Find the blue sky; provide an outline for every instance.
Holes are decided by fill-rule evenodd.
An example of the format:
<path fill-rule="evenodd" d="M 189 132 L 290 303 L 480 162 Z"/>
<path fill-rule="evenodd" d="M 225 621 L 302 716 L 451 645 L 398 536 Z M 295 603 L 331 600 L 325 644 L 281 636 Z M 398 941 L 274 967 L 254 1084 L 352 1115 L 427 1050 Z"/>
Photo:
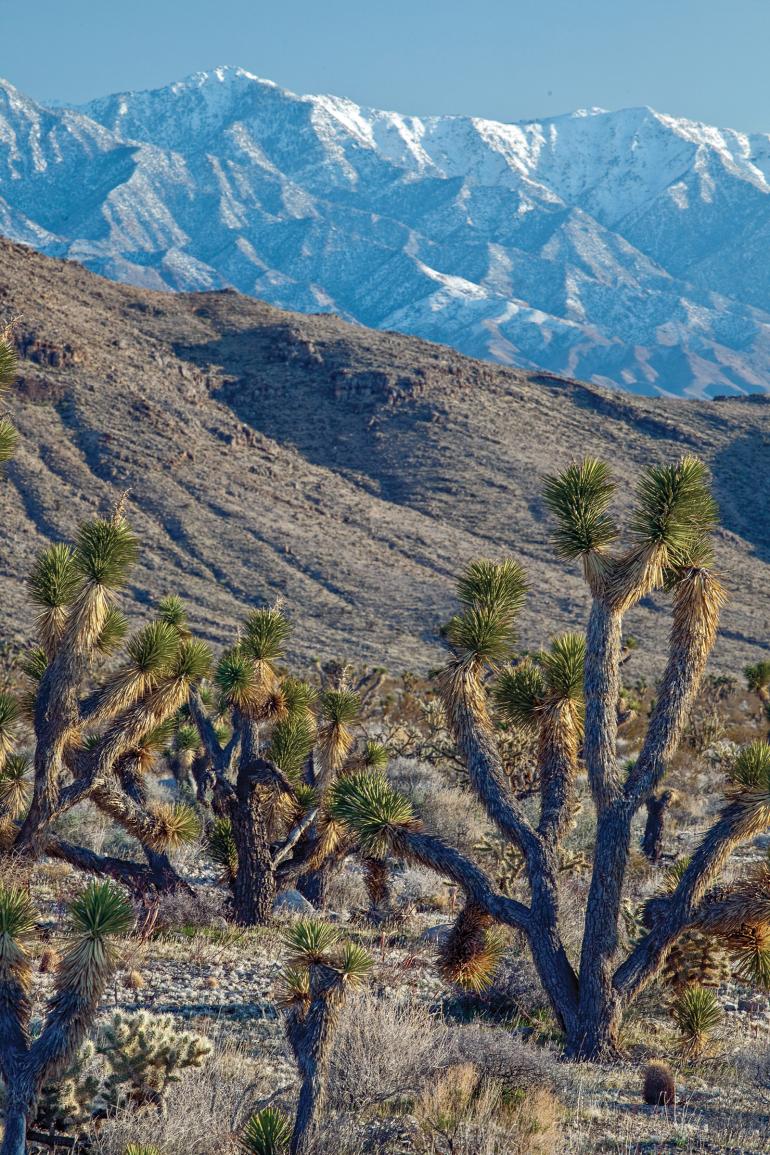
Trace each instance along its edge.
<path fill-rule="evenodd" d="M 236 64 L 298 92 L 333 92 L 365 104 L 413 113 L 464 113 L 504 120 L 535 118 L 595 105 L 610 108 L 647 104 L 665 112 L 747 130 L 770 131 L 770 70 L 766 61 L 770 35 L 770 0 L 530 0 L 386 0 L 93 0 L 0 0 L 0 74 L 37 99 L 76 102 L 122 89 L 152 87 L 219 64 Z"/>

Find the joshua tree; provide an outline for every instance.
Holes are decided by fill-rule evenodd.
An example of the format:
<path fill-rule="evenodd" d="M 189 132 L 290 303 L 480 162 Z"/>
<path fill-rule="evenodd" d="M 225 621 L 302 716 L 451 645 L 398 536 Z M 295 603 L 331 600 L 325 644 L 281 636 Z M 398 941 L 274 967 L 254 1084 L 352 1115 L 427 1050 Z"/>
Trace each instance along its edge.
<path fill-rule="evenodd" d="M 770 746 L 759 743 L 743 751 L 733 766 L 722 812 L 693 855 L 673 890 L 647 904 L 645 933 L 621 959 L 619 932 L 633 818 L 662 784 L 715 639 L 724 591 L 711 570 L 710 536 L 718 520 L 702 463 L 687 457 L 674 466 L 648 468 L 642 475 L 624 547 L 612 549 L 619 535 L 609 511 L 614 489 L 607 467 L 591 459 L 547 480 L 544 499 L 556 520 L 555 548 L 561 557 L 580 559 L 592 601 L 586 639 L 565 635 L 536 659 L 506 666 L 513 652 L 515 624 L 528 588 L 522 569 L 514 562 L 475 562 L 459 583 L 460 610 L 444 631 L 452 654 L 440 679 L 446 711 L 472 787 L 502 837 L 522 854 L 530 896 L 529 904 L 496 893 L 485 873 L 437 837 L 424 832 L 408 801 L 391 789 L 382 775 L 365 773 L 339 783 L 329 809 L 347 823 L 366 852 L 391 852 L 424 864 L 453 879 L 465 892 L 466 904 L 445 950 L 444 969 L 462 978 L 489 969 L 498 948 L 489 923 L 503 923 L 524 933 L 571 1057 L 594 1058 L 617 1051 L 621 1014 L 658 972 L 671 948 L 690 927 L 731 936 L 746 932 L 755 945 L 745 964 L 761 976 L 770 914 L 770 885 L 751 881 L 725 892 L 712 889 L 733 848 L 770 824 Z M 668 659 L 641 754 L 625 771 L 616 746 L 622 627 L 625 611 L 656 590 L 666 590 L 673 603 Z M 568 957 L 560 927 L 558 853 L 568 822 L 581 749 L 596 817 L 596 836 L 580 958 Z M 540 813 L 533 821 L 509 788 L 502 768 L 492 718 L 493 707 L 505 719 L 535 728 L 539 743 Z"/>
<path fill-rule="evenodd" d="M 383 752 L 373 743 L 367 743 L 358 755 L 351 726 L 358 713 L 358 698 L 342 681 L 318 694 L 309 684 L 281 674 L 278 667 L 290 627 L 280 607 L 256 609 L 247 618 L 236 646 L 222 655 L 213 678 L 219 695 L 218 714 L 212 720 L 199 690 L 192 693 L 188 707 L 207 757 L 213 807 L 217 816 L 208 833 L 208 849 L 232 891 L 234 916 L 241 925 L 263 924 L 269 920 L 277 887 L 296 879 L 307 895 L 322 904 L 329 872 L 355 845 L 347 830 L 330 821 L 325 803 L 336 778 L 357 765 L 371 765 Z M 214 725 L 216 718 L 228 720 L 224 733 Z"/>
<path fill-rule="evenodd" d="M 130 903 L 112 883 L 92 883 L 70 906 L 69 948 L 62 954 L 55 971 L 55 986 L 39 1036 L 30 1038 L 32 964 L 29 949 L 34 938 L 37 916 L 29 896 L 21 890 L 0 889 L 0 1072 L 6 1085 L 5 1131 L 0 1155 L 25 1155 L 27 1122 L 33 1117 L 36 1101 L 44 1083 L 51 1080 L 72 1061 L 92 1022 L 117 960 L 112 938 L 127 932 L 134 922 Z"/>
<path fill-rule="evenodd" d="M 290 1155 L 306 1155 L 310 1151 L 324 1101 L 328 1067 L 336 1021 L 346 993 L 362 983 L 371 969 L 372 961 L 363 948 L 349 942 L 341 944 L 338 931 L 330 925 L 311 920 L 301 920 L 284 936 L 289 958 L 283 976 L 283 1002 L 287 1036 L 300 1071 L 301 1085 L 296 1117 L 290 1143 Z"/>
<path fill-rule="evenodd" d="M 192 686 L 208 672 L 210 659 L 206 646 L 191 639 L 162 603 L 159 616 L 127 639 L 124 660 L 94 690 L 92 677 L 99 661 L 119 648 L 127 633 L 127 623 L 114 601 L 137 555 L 137 543 L 119 506 L 112 518 L 82 524 L 74 546 L 56 544 L 41 552 L 28 579 L 29 595 L 37 611 L 37 646 L 28 652 L 22 664 L 30 687 L 22 704 L 0 695 L 0 828 L 3 848 L 9 853 L 36 854 L 44 852 L 86 870 L 111 876 L 141 893 L 152 887 L 174 887 L 180 882 L 164 852 L 198 835 L 199 825 L 195 812 L 185 805 L 146 802 L 144 775 L 168 739 L 168 723 L 188 697 Z M 147 862 L 135 863 L 100 855 L 67 842 L 55 832 L 56 819 L 87 798 L 140 842 Z M 21 711 L 25 709 L 35 735 L 34 755 L 29 765 L 22 755 L 11 755 Z"/>

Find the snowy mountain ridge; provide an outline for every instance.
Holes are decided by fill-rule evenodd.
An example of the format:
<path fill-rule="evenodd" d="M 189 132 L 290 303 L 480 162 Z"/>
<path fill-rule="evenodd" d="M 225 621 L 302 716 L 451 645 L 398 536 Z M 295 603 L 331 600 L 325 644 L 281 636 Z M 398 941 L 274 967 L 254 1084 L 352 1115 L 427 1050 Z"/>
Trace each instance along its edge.
<path fill-rule="evenodd" d="M 614 112 L 592 109 L 536 122 L 506 123 L 460 116 L 417 117 L 368 109 L 336 96 L 298 96 L 238 68 L 217 68 L 157 90 L 113 95 L 78 108 L 43 107 L 0 80 L 0 233 L 52 255 L 74 259 L 109 277 L 149 287 L 182 290 L 233 287 L 286 308 L 308 312 L 332 311 L 371 327 L 400 330 L 452 345 L 466 353 L 528 368 L 538 367 L 639 392 L 693 396 L 770 391 L 770 134 L 743 134 L 635 108 Z"/>

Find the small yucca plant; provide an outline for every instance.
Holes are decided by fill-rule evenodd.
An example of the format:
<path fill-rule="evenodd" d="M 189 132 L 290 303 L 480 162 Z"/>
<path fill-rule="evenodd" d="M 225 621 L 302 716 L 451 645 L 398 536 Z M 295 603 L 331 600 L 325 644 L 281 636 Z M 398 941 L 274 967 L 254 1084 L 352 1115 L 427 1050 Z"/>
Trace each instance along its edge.
<path fill-rule="evenodd" d="M 231 887 L 235 880 L 238 868 L 238 851 L 230 818 L 220 817 L 215 820 L 208 832 L 206 840 L 207 849 L 212 862 L 220 869 L 220 881 Z"/>
<path fill-rule="evenodd" d="M 672 1005 L 672 1016 L 680 1033 L 679 1048 L 682 1055 L 687 1058 L 696 1059 L 702 1055 L 711 1041 L 713 1033 L 722 1021 L 723 1015 L 716 996 L 713 991 L 695 984 L 684 989 L 677 997 Z"/>
<path fill-rule="evenodd" d="M 292 1128 L 286 1115 L 278 1109 L 267 1107 L 253 1115 L 246 1125 L 240 1140 L 240 1145 L 248 1155 L 281 1155 L 288 1150 Z"/>

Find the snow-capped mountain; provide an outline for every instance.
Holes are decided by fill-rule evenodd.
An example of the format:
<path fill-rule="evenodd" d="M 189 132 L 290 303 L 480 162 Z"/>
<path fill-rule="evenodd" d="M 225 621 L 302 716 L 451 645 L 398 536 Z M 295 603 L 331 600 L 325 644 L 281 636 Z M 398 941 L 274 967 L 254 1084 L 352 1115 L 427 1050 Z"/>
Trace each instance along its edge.
<path fill-rule="evenodd" d="M 611 113 L 595 109 L 537 122 L 510 124 L 453 116 L 419 118 L 367 109 L 333 96 L 297 96 L 240 69 L 220 68 L 155 91 L 118 94 L 76 109 L 42 107 L 0 80 L 0 233 L 53 255 L 72 258 L 109 277 L 159 289 L 196 290 L 231 286 L 284 307 L 307 312 L 331 311 L 366 325 L 403 331 L 447 343 L 467 353 L 525 367 L 538 367 L 646 393 L 662 392 L 692 396 L 770 391 L 770 136 L 740 134 L 662 115 L 644 107 Z"/>

